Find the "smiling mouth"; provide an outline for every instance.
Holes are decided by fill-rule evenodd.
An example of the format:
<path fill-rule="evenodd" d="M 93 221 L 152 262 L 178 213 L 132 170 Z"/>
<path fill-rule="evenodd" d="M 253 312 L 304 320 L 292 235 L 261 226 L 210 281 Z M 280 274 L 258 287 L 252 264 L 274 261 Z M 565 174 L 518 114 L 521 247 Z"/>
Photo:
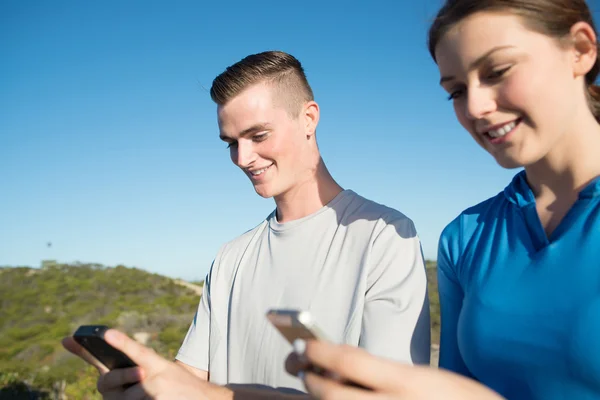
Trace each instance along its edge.
<path fill-rule="evenodd" d="M 249 174 L 253 177 L 259 176 L 266 172 L 273 164 L 261 169 L 255 170 L 249 171 L 251 170 L 247 170 Z"/>
<path fill-rule="evenodd" d="M 499 128 L 490 130 L 484 133 L 489 139 L 499 139 L 504 137 L 510 133 L 519 125 L 523 118 L 519 118 L 515 120 L 505 124 Z"/>

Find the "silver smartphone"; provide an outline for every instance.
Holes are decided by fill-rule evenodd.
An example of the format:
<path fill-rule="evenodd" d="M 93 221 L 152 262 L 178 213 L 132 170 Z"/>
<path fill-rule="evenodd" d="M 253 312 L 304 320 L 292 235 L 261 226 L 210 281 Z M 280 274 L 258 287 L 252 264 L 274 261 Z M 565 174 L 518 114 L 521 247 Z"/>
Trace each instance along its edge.
<path fill-rule="evenodd" d="M 306 311 L 286 309 L 272 309 L 267 312 L 267 317 L 270 321 L 292 346 L 296 339 L 302 339 L 306 340 L 310 339 L 327 340 L 326 335 L 317 326 L 316 322 L 310 313 L 311 312 Z"/>
<path fill-rule="evenodd" d="M 267 317 L 270 321 L 292 346 L 296 339 L 302 339 L 306 340 L 311 339 L 329 341 L 324 333 L 317 325 L 315 320 L 308 311 L 281 309 L 272 309 L 267 312 Z M 337 380 L 341 379 L 317 366 L 312 365 L 308 369 L 312 372 Z M 342 381 L 347 385 L 366 390 L 371 390 L 352 381 Z"/>

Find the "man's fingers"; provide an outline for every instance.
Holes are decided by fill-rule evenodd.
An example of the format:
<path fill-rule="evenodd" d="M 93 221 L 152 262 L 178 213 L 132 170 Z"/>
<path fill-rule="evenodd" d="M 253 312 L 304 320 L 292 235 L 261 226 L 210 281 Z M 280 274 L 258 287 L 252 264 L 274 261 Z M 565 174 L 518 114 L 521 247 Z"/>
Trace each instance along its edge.
<path fill-rule="evenodd" d="M 126 354 L 133 361 L 144 369 L 147 374 L 152 375 L 153 371 L 157 371 L 163 368 L 168 361 L 157 354 L 151 349 L 144 346 L 120 332 L 114 329 L 110 329 L 105 332 L 104 337 L 107 343 Z"/>
<path fill-rule="evenodd" d="M 89 364 L 95 367 L 101 375 L 107 373 L 109 370 L 93 356 L 84 348 L 71 337 L 65 337 L 62 341 L 62 345 L 66 350 L 79 357 Z"/>
<path fill-rule="evenodd" d="M 344 385 L 338 381 L 334 380 L 312 373 L 306 373 L 304 382 L 310 394 L 318 399 L 329 400 L 374 400 L 382 398 L 380 394 L 373 392 Z"/>
<path fill-rule="evenodd" d="M 125 390 L 124 394 L 124 398 L 128 400 L 144 400 L 148 399 L 152 397 L 143 386 L 141 383 L 133 386 Z"/>
<path fill-rule="evenodd" d="M 144 376 L 143 370 L 139 367 L 116 369 L 103 375 L 98 379 L 97 388 L 99 392 L 103 394 L 115 391 L 124 391 L 124 385 L 129 384 L 136 383 L 142 380 Z"/>

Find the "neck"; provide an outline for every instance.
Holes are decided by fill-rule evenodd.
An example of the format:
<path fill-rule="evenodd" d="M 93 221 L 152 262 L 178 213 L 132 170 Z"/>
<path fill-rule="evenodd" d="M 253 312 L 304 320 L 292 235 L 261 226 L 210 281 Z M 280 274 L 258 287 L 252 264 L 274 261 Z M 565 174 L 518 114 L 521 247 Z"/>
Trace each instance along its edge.
<path fill-rule="evenodd" d="M 333 178 L 330 174 L 321 158 L 319 159 L 316 169 L 312 170 L 306 177 L 289 190 L 275 197 L 278 221 L 282 223 L 299 219 L 309 215 L 317 211 L 333 200 L 343 189 Z"/>
<path fill-rule="evenodd" d="M 542 196 L 559 197 L 574 197 L 596 177 L 600 175 L 600 159 L 598 155 L 600 150 L 600 126 L 590 112 L 573 120 L 578 121 L 577 125 L 564 135 L 562 140 L 555 144 L 553 149 L 541 160 L 531 165 L 525 167 L 527 178 L 536 198 Z"/>

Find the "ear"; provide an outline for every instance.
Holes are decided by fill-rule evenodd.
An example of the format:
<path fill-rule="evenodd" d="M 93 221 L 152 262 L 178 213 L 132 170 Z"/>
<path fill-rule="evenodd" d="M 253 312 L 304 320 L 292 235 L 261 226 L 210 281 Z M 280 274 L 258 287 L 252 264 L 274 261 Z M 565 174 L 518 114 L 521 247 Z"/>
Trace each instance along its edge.
<path fill-rule="evenodd" d="M 593 68 L 598 56 L 598 51 L 597 38 L 593 28 L 587 22 L 578 22 L 573 25 L 570 31 L 570 35 L 572 40 L 574 53 L 575 56 L 573 60 L 573 70 L 575 77 L 584 76 Z"/>
<path fill-rule="evenodd" d="M 303 108 L 302 115 L 304 121 L 305 131 L 307 139 L 314 137 L 316 133 L 316 129 L 319 121 L 320 115 L 320 110 L 318 104 L 314 101 L 310 101 L 305 104 Z"/>

